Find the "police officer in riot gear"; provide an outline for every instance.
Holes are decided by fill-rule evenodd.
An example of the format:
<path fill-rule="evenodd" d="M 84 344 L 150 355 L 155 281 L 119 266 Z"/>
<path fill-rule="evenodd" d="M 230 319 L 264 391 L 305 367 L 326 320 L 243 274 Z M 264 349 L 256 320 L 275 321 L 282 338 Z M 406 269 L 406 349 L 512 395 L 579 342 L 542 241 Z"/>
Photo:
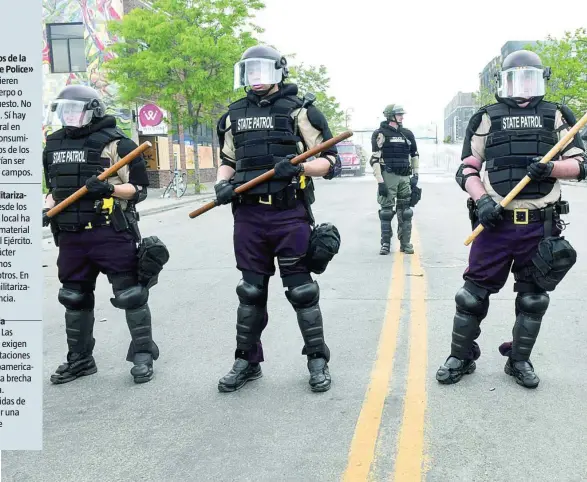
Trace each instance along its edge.
<path fill-rule="evenodd" d="M 451 354 L 437 372 L 436 379 L 443 384 L 455 383 L 475 370 L 480 351 L 476 340 L 481 333 L 480 324 L 488 313 L 490 295 L 498 293 L 506 283 L 510 270 L 515 276 L 515 321 L 512 332 L 513 341 L 502 344 L 500 351 L 507 359 L 504 371 L 524 387 L 535 388 L 540 384 L 530 357 L 550 301 L 548 290 L 552 292 L 575 262 L 576 254 L 573 248 L 560 234 L 564 227 L 559 215 L 568 213 L 568 203 L 561 201 L 560 179 L 585 179 L 585 164 L 584 153 L 577 137 L 549 163 L 537 163 L 568 131 L 577 120 L 568 107 L 543 100 L 550 70 L 544 67 L 539 56 L 532 52 L 522 50 L 511 54 L 503 61 L 500 90 L 496 96 L 498 102 L 481 108 L 470 120 L 462 151 L 462 163 L 456 174 L 457 184 L 471 196 L 468 202 L 473 229 L 480 223 L 485 227 L 472 244 L 468 266 L 463 276 L 465 282 L 456 295 L 456 312 L 453 324 Z M 527 174 L 532 180 L 505 209 L 499 203 Z M 485 171 L 482 179 L 480 173 L 484 163 Z"/>
<path fill-rule="evenodd" d="M 43 213 L 43 226 L 51 225 L 59 254 L 57 262 L 58 277 L 62 285 L 57 298 L 65 308 L 65 319 L 68 348 L 67 361 L 58 367 L 50 382 L 57 384 L 67 383 L 79 377 L 96 373 L 97 369 L 92 353 L 95 343 L 93 335 L 96 278 L 100 272 L 106 274 L 114 292 L 111 302 L 117 308 L 124 310 L 131 338 L 127 359 L 134 364 L 131 373 L 137 383 L 148 382 L 153 376 L 153 360 L 158 359 L 159 351 L 152 337 L 151 316 L 148 300 L 150 280 L 143 275 L 137 254 L 137 244 L 140 240 L 135 205 L 147 197 L 148 176 L 144 159 L 139 156 L 119 170 L 117 174 L 102 182 L 97 178 L 99 174 L 135 149 L 137 145 L 118 128 L 114 117 L 106 115 L 104 103 L 95 89 L 81 85 L 72 85 L 63 89 L 51 106 L 48 124 L 62 127 L 48 136 L 43 154 L 44 176 L 50 192 L 46 195 Z M 89 190 L 87 194 L 52 218 L 48 218 L 47 211 L 83 186 Z"/>
<path fill-rule="evenodd" d="M 277 260 L 286 296 L 295 311 L 304 342 L 302 354 L 307 355 L 311 391 L 322 392 L 328 390 L 331 384 L 329 369 L 330 351 L 325 342 L 318 284 L 312 280 L 310 272 L 323 272 L 314 265 L 315 240 L 320 240 L 333 257 L 341 240 L 335 227 L 324 224 L 312 229 L 314 223 L 310 207 L 313 200 L 313 176 L 332 178 L 337 159 L 335 146 L 323 152 L 313 160 L 294 166 L 290 162 L 293 157 L 332 137 L 325 116 L 312 104 L 313 96 L 298 97 L 296 84 L 284 84 L 288 72 L 286 59 L 274 48 L 260 45 L 247 49 L 235 66 L 235 89 L 245 87 L 246 96 L 231 104 L 218 123 L 222 162 L 217 175 L 216 194 L 218 204 L 232 204 L 234 219 L 234 245 L 237 267 L 243 275 L 236 289 L 239 301 L 237 312 L 237 345 L 233 368 L 219 380 L 218 389 L 222 392 L 238 391 L 247 381 L 262 377 L 260 362 L 264 360 L 260 335 L 268 323 L 267 302 L 269 278 L 275 274 L 274 258 Z M 273 178 L 238 196 L 233 192 L 236 187 L 272 169 L 276 170 Z"/>
<path fill-rule="evenodd" d="M 381 247 L 380 254 L 385 255 L 389 254 L 392 235 L 391 222 L 397 211 L 398 219 L 398 238 L 400 242 L 400 251 L 410 255 L 414 253 L 413 247 L 410 242 L 412 226 L 411 221 L 413 214 L 412 189 L 416 187 L 418 182 L 419 158 L 415 137 L 409 129 L 404 128 L 402 124 L 405 111 L 400 105 L 387 105 L 383 113 L 386 118 L 372 134 L 372 156 L 370 160 L 374 175 L 378 182 L 377 200 L 381 207 L 379 214 L 381 225 Z"/>

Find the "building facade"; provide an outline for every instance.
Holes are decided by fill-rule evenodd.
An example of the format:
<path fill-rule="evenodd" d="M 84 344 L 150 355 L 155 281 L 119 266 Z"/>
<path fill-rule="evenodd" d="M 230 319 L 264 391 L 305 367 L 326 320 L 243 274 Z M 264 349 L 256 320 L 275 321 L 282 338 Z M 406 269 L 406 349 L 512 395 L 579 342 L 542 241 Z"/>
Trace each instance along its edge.
<path fill-rule="evenodd" d="M 139 144 L 145 141 L 151 142 L 154 146 L 145 152 L 152 187 L 165 187 L 171 178 L 176 159 L 180 159 L 183 150 L 185 162 L 182 166 L 190 179 L 194 169 L 194 144 L 187 132 L 182 136 L 185 148 L 180 150 L 180 135 L 170 136 L 167 122 L 168 118 L 164 110 L 148 99 L 141 100 L 141 104 L 123 105 L 118 100 L 116 85 L 107 80 L 103 66 L 113 56 L 106 49 L 115 42 L 123 41 L 108 31 L 107 22 L 120 19 L 134 8 L 148 7 L 148 3 L 140 0 L 43 0 L 43 103 L 45 115 L 50 104 L 60 91 L 67 85 L 82 84 L 91 86 L 100 93 L 107 107 L 107 114 L 115 116 L 120 127 Z M 215 145 L 216 154 L 212 152 L 215 137 L 210 126 L 202 126 L 199 133 L 197 149 L 200 169 L 200 178 L 202 182 L 212 181 L 215 177 L 218 150 Z M 48 125 L 43 121 L 43 131 L 45 135 L 61 127 Z"/>
<path fill-rule="evenodd" d="M 497 92 L 496 74 L 500 71 L 501 65 L 501 56 L 496 56 L 484 67 L 483 71 L 479 74 L 480 84 L 480 89 L 487 91 L 493 94 Z"/>
<path fill-rule="evenodd" d="M 445 138 L 450 137 L 451 142 L 459 142 L 463 140 L 465 136 L 466 128 L 470 119 L 477 110 L 474 99 L 474 95 L 472 92 L 466 93 L 459 92 L 444 109 L 444 132 Z"/>

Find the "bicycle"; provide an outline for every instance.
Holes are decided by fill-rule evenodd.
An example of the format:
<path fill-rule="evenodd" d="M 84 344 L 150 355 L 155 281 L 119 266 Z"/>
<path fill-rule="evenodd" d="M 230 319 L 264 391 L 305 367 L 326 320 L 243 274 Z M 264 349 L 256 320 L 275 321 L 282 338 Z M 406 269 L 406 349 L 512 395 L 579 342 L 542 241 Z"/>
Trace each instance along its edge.
<path fill-rule="evenodd" d="M 178 169 L 174 169 L 174 174 L 170 182 L 167 186 L 164 192 L 160 197 L 163 198 L 170 197 L 172 190 L 176 192 L 176 196 L 178 199 L 182 197 L 187 189 L 187 177 L 186 173 L 181 173 Z"/>

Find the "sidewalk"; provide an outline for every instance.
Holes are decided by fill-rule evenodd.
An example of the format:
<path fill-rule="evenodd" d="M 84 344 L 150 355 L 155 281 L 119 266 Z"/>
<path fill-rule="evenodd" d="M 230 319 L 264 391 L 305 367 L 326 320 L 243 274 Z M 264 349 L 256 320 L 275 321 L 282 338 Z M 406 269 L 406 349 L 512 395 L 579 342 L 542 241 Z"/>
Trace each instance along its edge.
<path fill-rule="evenodd" d="M 201 183 L 204 189 L 202 194 L 194 194 L 194 190 L 193 186 L 189 186 L 184 195 L 179 199 L 175 198 L 175 193 L 172 193 L 170 198 L 161 198 L 165 189 L 149 189 L 147 199 L 137 205 L 137 211 L 142 218 L 151 215 L 179 208 L 189 203 L 202 202 L 206 202 L 215 199 L 214 183 Z M 42 228 L 42 239 L 52 238 L 52 234 L 49 226 Z"/>

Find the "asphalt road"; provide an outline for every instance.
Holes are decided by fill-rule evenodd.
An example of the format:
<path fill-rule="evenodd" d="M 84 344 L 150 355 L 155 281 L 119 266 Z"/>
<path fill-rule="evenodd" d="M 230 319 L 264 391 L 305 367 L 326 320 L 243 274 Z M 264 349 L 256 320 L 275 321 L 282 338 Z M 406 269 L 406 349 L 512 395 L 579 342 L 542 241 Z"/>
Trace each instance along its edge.
<path fill-rule="evenodd" d="M 491 299 L 490 314 L 483 323 L 477 372 L 453 386 L 438 386 L 433 374 L 449 353 L 455 293 L 461 285 L 469 249 L 462 244 L 470 231 L 463 192 L 454 184 L 451 156 L 423 148 L 422 200 L 415 210 L 414 256 L 399 254 L 396 238 L 391 256 L 380 256 L 375 182 L 371 176 L 317 182 L 316 218 L 335 223 L 343 236 L 341 250 L 326 272 L 318 277 L 327 341 L 331 349 L 332 389 L 319 395 L 309 391 L 306 363 L 295 315 L 277 278 L 270 284 L 269 325 L 263 336 L 265 350 L 264 377 L 229 395 L 217 392 L 217 381 L 233 364 L 237 299 L 234 291 L 239 279 L 232 251 L 232 225 L 229 207 L 218 208 L 192 221 L 186 214 L 198 204 L 146 217 L 141 221 L 143 234 L 160 236 L 170 247 L 171 258 L 151 296 L 154 332 L 161 351 L 154 380 L 142 386 L 133 384 L 125 357 L 129 338 L 123 314 L 110 305 L 111 290 L 105 278 L 98 280 L 96 326 L 98 374 L 60 386 L 51 386 L 48 378 L 66 354 L 63 308 L 57 303 L 56 250 L 49 240 L 44 241 L 45 286 L 44 311 L 44 450 L 40 452 L 2 452 L 2 482 L 169 481 L 350 481 L 377 480 L 453 482 L 460 481 L 587 481 L 587 389 L 585 347 L 587 329 L 582 321 L 587 258 L 582 255 L 587 228 L 580 215 L 587 210 L 587 190 L 579 186 L 564 186 L 564 194 L 572 206 L 565 235 L 580 252 L 576 266 L 552 296 L 532 359 L 542 382 L 536 391 L 523 389 L 503 372 L 505 360 L 498 352 L 499 343 L 510 339 L 514 318 L 513 281 Z"/>

